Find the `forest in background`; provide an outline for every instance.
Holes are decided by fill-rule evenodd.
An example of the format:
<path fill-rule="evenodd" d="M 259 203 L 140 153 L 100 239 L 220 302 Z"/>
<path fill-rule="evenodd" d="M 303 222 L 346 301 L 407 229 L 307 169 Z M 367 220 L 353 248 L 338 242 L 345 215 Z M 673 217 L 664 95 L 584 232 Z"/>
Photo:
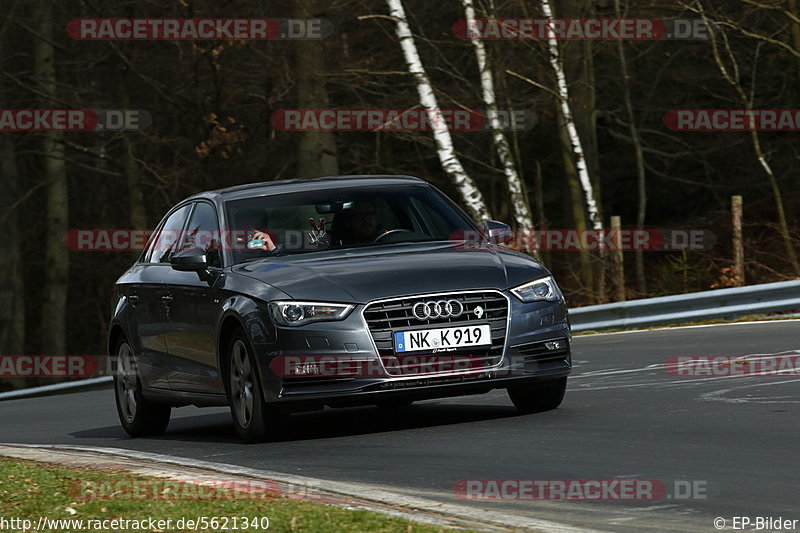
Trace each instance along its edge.
<path fill-rule="evenodd" d="M 443 169 L 432 132 L 297 132 L 274 129 L 269 117 L 281 109 L 408 109 L 419 107 L 418 81 L 409 72 L 388 2 L 379 0 L 79 0 L 68 2 L 5 0 L 0 21 L 1 88 L 3 108 L 143 109 L 152 117 L 152 125 L 141 131 L 0 133 L 0 217 L 3 233 L 0 269 L 5 278 L 0 291 L 0 351 L 4 354 L 95 354 L 103 352 L 113 283 L 137 255 L 133 252 L 76 252 L 64 246 L 64 233 L 75 228 L 153 228 L 172 205 L 195 192 L 245 183 L 335 174 L 408 174 L 423 177 L 463 204 L 452 175 Z M 624 252 L 626 299 L 690 292 L 734 284 L 730 196 L 742 195 L 746 284 L 800 278 L 795 254 L 800 212 L 800 158 L 796 132 L 682 132 L 669 130 L 662 119 L 670 109 L 797 109 L 800 74 L 800 14 L 796 0 L 631 1 L 609 0 L 559 0 L 549 2 L 556 17 L 707 19 L 715 23 L 715 39 L 626 41 L 571 40 L 558 43 L 570 103 L 603 226 L 618 215 L 624 227 L 700 229 L 714 233 L 717 244 L 707 251 L 643 252 Z M 534 229 L 591 228 L 574 152 L 567 135 L 547 41 L 483 41 L 499 110 L 526 110 L 536 121 L 525 130 L 506 131 L 510 157 L 519 177 Z M 316 17 L 331 21 L 334 31 L 324 40 L 224 41 L 80 41 L 67 35 L 67 22 L 82 17 L 192 18 L 197 17 Z M 450 109 L 486 109 L 474 44 L 453 34 L 453 24 L 466 16 L 462 0 L 403 0 L 406 21 L 440 107 Z M 482 196 L 492 218 L 520 227 L 492 131 L 451 132 L 455 153 Z M 571 307 L 620 299 L 608 282 L 609 261 L 595 252 L 551 251 L 541 253 L 542 262 L 555 273 Z M 544 17 L 539 0 L 474 0 L 477 17 Z M 640 191 L 643 182 L 647 202 L 643 213 Z"/>

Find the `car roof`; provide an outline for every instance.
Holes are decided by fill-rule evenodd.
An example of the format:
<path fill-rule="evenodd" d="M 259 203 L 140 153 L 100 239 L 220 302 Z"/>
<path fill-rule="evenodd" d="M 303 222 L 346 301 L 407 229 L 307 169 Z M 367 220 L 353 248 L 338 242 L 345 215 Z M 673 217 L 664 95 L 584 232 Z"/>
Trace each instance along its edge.
<path fill-rule="evenodd" d="M 403 183 L 428 184 L 425 180 L 409 175 L 347 175 L 345 176 L 330 176 L 306 179 L 292 179 L 246 184 L 199 193 L 188 198 L 183 202 L 201 198 L 215 198 L 224 201 L 282 193 L 298 192 L 317 189 L 321 186 L 329 186 L 333 188 L 352 186 L 367 187 Z"/>

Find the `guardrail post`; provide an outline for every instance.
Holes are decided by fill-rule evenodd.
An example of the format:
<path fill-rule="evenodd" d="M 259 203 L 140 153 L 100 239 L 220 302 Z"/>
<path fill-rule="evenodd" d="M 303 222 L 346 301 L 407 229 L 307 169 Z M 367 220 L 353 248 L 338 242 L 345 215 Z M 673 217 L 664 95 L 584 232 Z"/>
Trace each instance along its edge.
<path fill-rule="evenodd" d="M 731 196 L 732 234 L 734 257 L 734 280 L 735 286 L 742 286 L 745 284 L 744 261 L 744 256 L 742 230 L 742 196 L 738 195 Z"/>
<path fill-rule="evenodd" d="M 624 262 L 621 244 L 621 217 L 617 216 L 611 216 L 610 220 L 613 239 L 615 246 L 611 253 L 611 267 L 613 291 L 613 300 L 622 302 L 626 300 L 625 291 Z"/>

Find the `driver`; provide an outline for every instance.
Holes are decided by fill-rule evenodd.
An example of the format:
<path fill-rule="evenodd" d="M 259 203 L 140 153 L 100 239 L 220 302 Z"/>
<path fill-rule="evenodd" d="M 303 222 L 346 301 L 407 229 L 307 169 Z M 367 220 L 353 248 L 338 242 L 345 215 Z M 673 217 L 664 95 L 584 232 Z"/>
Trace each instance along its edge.
<path fill-rule="evenodd" d="M 361 244 L 371 242 L 384 232 L 379 231 L 379 226 L 377 210 L 372 200 L 359 200 L 349 209 L 342 211 L 336 215 L 333 231 L 335 241 L 340 245 Z"/>

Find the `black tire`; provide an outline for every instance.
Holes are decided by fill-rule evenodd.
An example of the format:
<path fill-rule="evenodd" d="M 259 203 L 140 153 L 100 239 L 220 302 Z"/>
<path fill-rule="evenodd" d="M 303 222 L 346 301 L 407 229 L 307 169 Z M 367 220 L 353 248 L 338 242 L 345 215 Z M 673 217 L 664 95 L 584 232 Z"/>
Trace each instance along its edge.
<path fill-rule="evenodd" d="M 376 403 L 377 407 L 384 409 L 398 409 L 407 407 L 411 406 L 414 402 L 413 400 L 403 400 L 395 399 L 393 400 L 383 400 Z"/>
<path fill-rule="evenodd" d="M 533 384 L 512 386 L 507 389 L 509 397 L 516 408 L 525 413 L 534 413 L 547 411 L 555 409 L 562 403 L 567 384 L 567 376 L 559 379 Z"/>
<path fill-rule="evenodd" d="M 285 417 L 278 407 L 267 404 L 263 401 L 262 389 L 253 351 L 243 331 L 239 329 L 233 332 L 227 348 L 227 362 L 228 398 L 235 428 L 241 439 L 247 443 L 252 443 L 276 440 L 283 436 L 286 426 Z"/>
<path fill-rule="evenodd" d="M 170 405 L 156 403 L 146 400 L 142 394 L 142 387 L 135 355 L 127 339 L 123 335 L 119 340 L 115 351 L 117 359 L 116 371 L 114 375 L 114 386 L 117 411 L 123 429 L 132 437 L 139 437 L 159 435 L 165 432 L 170 421 L 171 409 Z"/>

